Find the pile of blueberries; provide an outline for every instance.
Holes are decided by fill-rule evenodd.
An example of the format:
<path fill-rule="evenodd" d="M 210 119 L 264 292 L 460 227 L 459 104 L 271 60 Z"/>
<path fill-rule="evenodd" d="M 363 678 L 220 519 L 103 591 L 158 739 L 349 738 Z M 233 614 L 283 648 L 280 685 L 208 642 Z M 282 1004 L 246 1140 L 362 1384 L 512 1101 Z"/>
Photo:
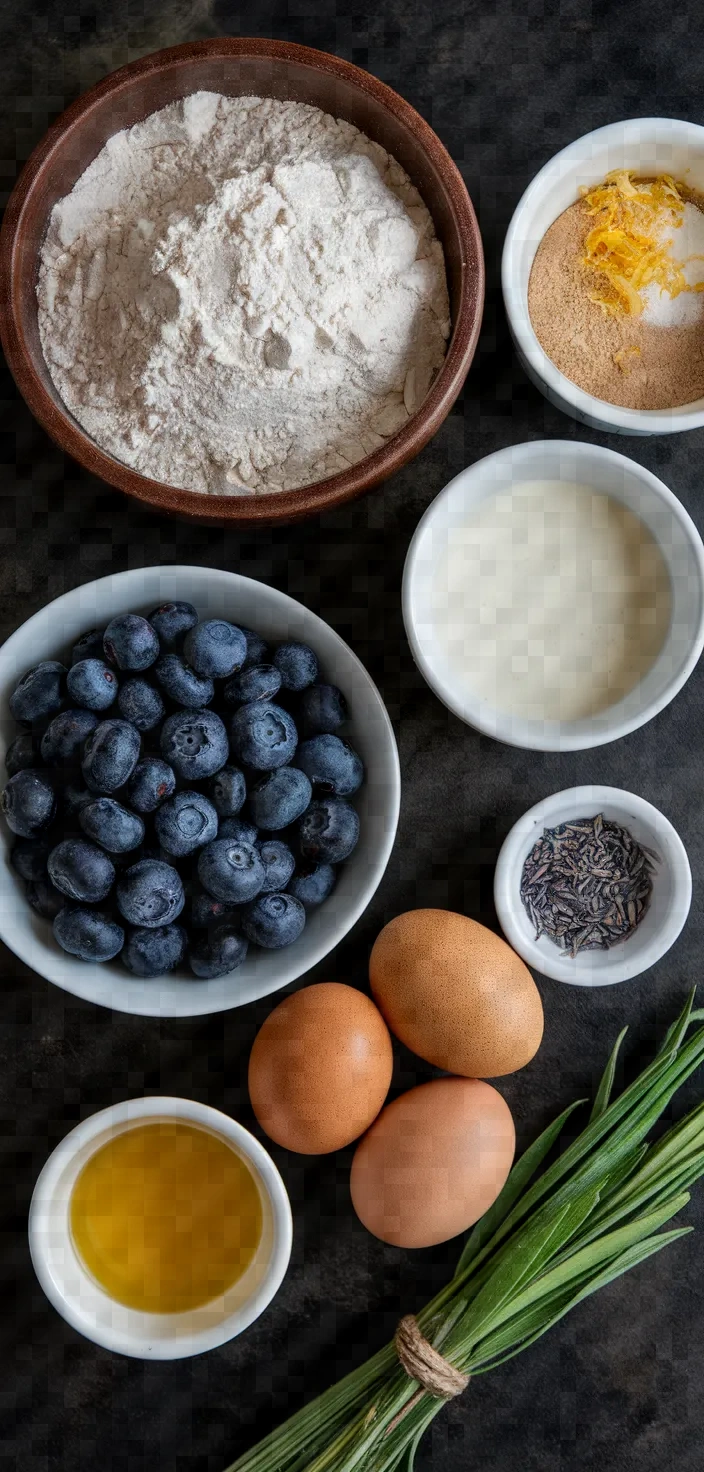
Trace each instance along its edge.
<path fill-rule="evenodd" d="M 363 761 L 337 733 L 349 714 L 340 689 L 320 681 L 317 657 L 309 646 L 291 640 L 271 649 L 257 633 L 223 620 L 201 621 L 190 603 L 173 601 L 157 608 L 147 617 L 130 613 L 82 636 L 72 650 L 70 669 L 56 661 L 42 661 L 21 679 L 10 700 L 12 715 L 23 728 L 6 752 L 8 780 L 0 802 L 16 840 L 10 857 L 35 911 L 52 922 L 57 944 L 81 961 L 106 962 L 120 954 L 127 969 L 139 978 L 164 975 L 186 959 L 195 977 L 207 979 L 233 972 L 244 960 L 250 943 L 272 950 L 293 943 L 304 929 L 307 911 L 325 901 L 335 885 L 336 867 L 350 855 L 359 837 L 359 815 L 348 800 L 363 783 Z"/>

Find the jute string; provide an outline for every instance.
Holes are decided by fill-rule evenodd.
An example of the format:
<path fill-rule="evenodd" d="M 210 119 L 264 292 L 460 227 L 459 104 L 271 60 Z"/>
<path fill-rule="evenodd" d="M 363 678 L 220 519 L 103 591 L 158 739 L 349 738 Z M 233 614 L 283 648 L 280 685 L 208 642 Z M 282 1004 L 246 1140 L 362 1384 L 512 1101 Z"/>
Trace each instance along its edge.
<path fill-rule="evenodd" d="M 409 1377 L 435 1397 L 447 1401 L 462 1393 L 468 1384 L 470 1377 L 454 1368 L 429 1342 L 422 1334 L 417 1321 L 413 1315 L 407 1315 L 400 1321 L 395 1334 L 395 1347 L 400 1362 Z"/>

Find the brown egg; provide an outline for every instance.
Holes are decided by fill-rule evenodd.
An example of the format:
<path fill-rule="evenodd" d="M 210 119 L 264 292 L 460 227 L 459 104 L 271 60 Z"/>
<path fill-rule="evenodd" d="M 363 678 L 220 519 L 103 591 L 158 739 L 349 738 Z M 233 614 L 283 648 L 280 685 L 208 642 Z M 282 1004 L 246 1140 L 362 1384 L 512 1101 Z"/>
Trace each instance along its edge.
<path fill-rule="evenodd" d="M 375 1119 L 388 1092 L 393 1068 L 392 1043 L 386 1024 L 373 1002 L 365 994 L 342 984 L 332 983 L 308 986 L 282 1001 L 266 1020 L 257 1035 L 250 1055 L 248 1081 L 252 1107 L 261 1126 L 273 1140 L 293 1151 L 321 1155 L 343 1147 L 359 1137 Z"/>
<path fill-rule="evenodd" d="M 373 946 L 369 970 L 372 993 L 392 1032 L 416 1054 L 446 1071 L 471 1077 L 497 1077 L 521 1068 L 536 1054 L 543 1034 L 543 1013 L 540 995 L 528 969 L 506 942 L 482 925 L 462 915 L 438 909 L 420 909 L 401 914 L 384 927 Z"/>
<path fill-rule="evenodd" d="M 350 1184 L 354 1210 L 369 1231 L 386 1242 L 403 1247 L 424 1247 L 443 1242 L 468 1229 L 492 1205 L 509 1175 L 515 1150 L 515 1131 L 509 1107 L 494 1087 L 480 1080 L 453 1077 L 435 1080 L 410 1090 L 385 1107 L 355 1151 Z"/>

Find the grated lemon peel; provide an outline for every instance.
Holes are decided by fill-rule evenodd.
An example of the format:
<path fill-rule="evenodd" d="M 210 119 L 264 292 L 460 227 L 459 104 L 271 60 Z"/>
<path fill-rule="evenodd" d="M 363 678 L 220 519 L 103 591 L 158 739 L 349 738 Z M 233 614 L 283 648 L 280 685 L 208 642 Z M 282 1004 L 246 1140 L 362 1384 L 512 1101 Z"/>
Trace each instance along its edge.
<path fill-rule="evenodd" d="M 588 297 L 613 316 L 640 316 L 645 305 L 641 293 L 653 283 L 674 298 L 683 291 L 704 290 L 704 281 L 691 288 L 682 269 L 687 262 L 676 261 L 671 254 L 673 239 L 667 232 L 681 227 L 685 208 L 684 187 L 667 174 L 652 180 L 635 180 L 631 170 L 613 170 L 597 187 L 580 189 L 581 198 L 589 214 L 596 217 L 596 222 L 586 237 L 582 264 L 603 278 Z"/>
<path fill-rule="evenodd" d="M 631 345 L 623 348 L 613 354 L 613 361 L 625 376 L 629 375 L 632 366 L 634 366 L 632 360 L 637 357 L 641 357 L 641 348 L 635 345 Z"/>

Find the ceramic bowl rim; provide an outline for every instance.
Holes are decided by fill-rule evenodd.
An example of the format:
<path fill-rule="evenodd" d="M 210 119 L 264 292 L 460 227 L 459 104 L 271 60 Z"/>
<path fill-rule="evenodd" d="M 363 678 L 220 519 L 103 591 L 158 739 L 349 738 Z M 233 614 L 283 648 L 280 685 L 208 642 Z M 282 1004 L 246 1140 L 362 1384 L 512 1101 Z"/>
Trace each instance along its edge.
<path fill-rule="evenodd" d="M 553 395 L 569 404 L 576 417 L 600 423 L 602 428 L 625 433 L 667 434 L 696 429 L 704 424 L 704 397 L 692 402 L 697 408 L 685 405 L 666 410 L 637 410 L 615 405 L 587 393 L 563 374 L 544 351 L 531 324 L 527 307 L 527 282 L 519 278 L 515 261 L 525 217 L 537 198 L 595 145 L 640 139 L 645 128 L 660 133 L 663 128 L 686 144 L 695 140 L 704 159 L 704 126 L 685 120 L 646 116 L 612 122 L 579 137 L 552 156 L 529 183 L 515 208 L 506 234 L 501 261 L 502 292 L 510 328 L 518 349 L 545 387 L 549 397 Z"/>
<path fill-rule="evenodd" d="M 369 905 L 386 871 L 396 838 L 400 810 L 401 778 L 399 755 L 394 730 L 380 691 L 357 655 L 331 625 L 300 602 L 268 584 L 225 569 L 170 564 L 131 569 L 81 584 L 42 607 L 9 636 L 0 650 L 0 674 L 12 659 L 16 640 L 24 642 L 34 626 L 46 620 L 47 611 L 69 600 L 91 601 L 95 592 L 108 583 L 107 594 L 113 593 L 116 585 L 150 579 L 149 586 L 158 589 L 161 574 L 183 584 L 183 597 L 187 597 L 192 574 L 206 574 L 232 586 L 254 597 L 253 589 L 262 588 L 286 617 L 302 613 L 315 628 L 322 627 L 363 681 L 386 735 L 385 758 L 392 772 L 391 783 L 384 793 L 386 823 L 383 841 L 379 843 L 374 864 L 367 867 L 355 901 L 329 945 L 321 942 L 308 959 L 286 968 L 286 948 L 276 954 L 282 957 L 282 977 L 276 984 L 257 993 L 257 998 L 277 993 L 327 957 L 355 925 Z M 175 1012 L 158 1008 L 146 982 L 144 1007 L 120 1006 L 118 999 L 107 1002 L 97 999 L 89 983 L 81 985 L 82 963 L 57 948 L 53 966 L 40 966 L 34 949 L 17 935 L 13 912 L 0 905 L 0 937 L 14 953 L 37 974 L 71 994 L 130 1015 L 157 1016 L 208 1016 L 244 1005 L 236 998 L 214 1006 L 207 1001 L 207 982 L 193 982 L 193 997 L 203 996 L 202 1006 L 192 1002 L 185 1011 Z M 4 850 L 0 856 L 1 863 L 8 864 Z M 137 602 L 149 601 L 144 596 L 136 595 Z"/>
<path fill-rule="evenodd" d="M 176 1096 L 148 1096 L 115 1103 L 89 1116 L 69 1131 L 50 1153 L 35 1182 L 29 1210 L 28 1235 L 31 1260 L 40 1285 L 52 1305 L 77 1332 L 109 1350 L 144 1359 L 177 1359 L 199 1354 L 228 1342 L 252 1324 L 264 1311 L 280 1288 L 290 1261 L 293 1228 L 290 1201 L 280 1174 L 265 1147 L 241 1124 L 214 1107 Z M 184 1120 L 205 1127 L 234 1146 L 252 1165 L 271 1206 L 274 1239 L 270 1261 L 258 1288 L 239 1310 L 233 1311 L 212 1327 L 145 1346 L 126 1331 L 113 1332 L 97 1324 L 91 1327 L 85 1316 L 69 1301 L 53 1277 L 48 1260 L 48 1238 L 54 1242 L 57 1228 L 53 1202 L 62 1175 L 79 1152 L 112 1125 L 130 1127 L 158 1115 Z M 62 1239 L 75 1255 L 65 1223 L 61 1223 Z"/>
<path fill-rule="evenodd" d="M 506 446 L 468 465 L 448 482 L 429 505 L 417 526 L 408 549 L 403 574 L 402 597 L 404 625 L 414 661 L 429 686 L 453 714 L 479 731 L 505 744 L 526 750 L 557 751 L 586 750 L 610 743 L 639 729 L 670 704 L 692 674 L 704 648 L 704 543 L 691 516 L 669 487 L 650 471 L 619 451 L 582 440 L 542 439 Z M 602 711 L 599 726 L 591 736 L 570 734 L 568 721 L 556 736 L 538 736 L 534 729 L 536 723 L 503 714 L 468 694 L 463 697 L 451 689 L 440 676 L 421 645 L 415 630 L 412 607 L 414 578 L 422 539 L 443 505 L 468 478 L 480 480 L 486 468 L 502 460 L 518 463 L 522 454 L 529 456 L 543 451 L 548 455 L 564 454 L 573 458 L 594 458 L 618 468 L 624 466 L 651 489 L 679 524 L 692 550 L 698 573 L 700 602 L 698 630 L 687 658 L 658 696 L 650 700 L 636 714 L 608 723 Z"/>
<path fill-rule="evenodd" d="M 483 314 L 485 279 L 482 241 L 473 205 L 459 170 L 434 130 L 406 100 L 371 74 L 330 53 L 284 41 L 241 37 L 216 37 L 155 51 L 112 72 L 71 104 L 49 128 L 22 169 L 6 208 L 0 232 L 0 336 L 13 377 L 31 412 L 55 442 L 83 466 L 148 507 L 197 522 L 246 525 L 289 523 L 347 502 L 378 485 L 417 455 L 440 427 L 462 389 L 476 349 Z M 462 276 L 457 313 L 445 359 L 425 399 L 404 427 L 355 467 L 293 491 L 264 494 L 255 499 L 247 496 L 213 496 L 180 489 L 142 475 L 100 449 L 67 410 L 49 394 L 37 372 L 21 327 L 22 315 L 16 296 L 19 291 L 15 263 L 21 243 L 24 211 L 48 160 L 106 96 L 125 90 L 151 72 L 165 71 L 207 58 L 236 59 L 263 58 L 283 67 L 291 61 L 340 78 L 375 100 L 411 132 L 438 172 L 459 240 L 464 241 Z"/>
<path fill-rule="evenodd" d="M 583 784 L 553 793 L 528 809 L 511 828 L 500 849 L 494 873 L 494 902 L 501 929 L 507 941 L 528 966 L 551 979 L 571 985 L 590 988 L 613 985 L 635 978 L 655 964 L 673 945 L 685 925 L 691 905 L 692 889 L 691 869 L 684 843 L 668 818 L 648 800 L 626 790 L 601 784 Z M 666 922 L 651 941 L 638 944 L 638 930 L 622 944 L 623 964 L 598 980 L 575 976 L 574 968 L 555 946 L 553 957 L 540 951 L 532 936 L 530 923 L 521 903 L 518 887 L 526 843 L 561 812 L 566 802 L 575 809 L 599 810 L 602 805 L 619 808 L 654 832 L 654 842 L 663 846 L 663 836 L 667 838 L 668 852 L 663 857 L 672 880 L 673 902 Z M 588 954 L 598 958 L 599 951 Z"/>

